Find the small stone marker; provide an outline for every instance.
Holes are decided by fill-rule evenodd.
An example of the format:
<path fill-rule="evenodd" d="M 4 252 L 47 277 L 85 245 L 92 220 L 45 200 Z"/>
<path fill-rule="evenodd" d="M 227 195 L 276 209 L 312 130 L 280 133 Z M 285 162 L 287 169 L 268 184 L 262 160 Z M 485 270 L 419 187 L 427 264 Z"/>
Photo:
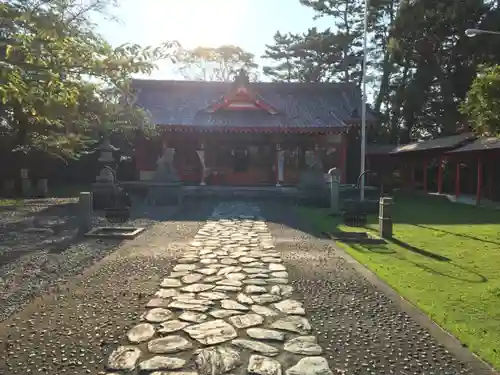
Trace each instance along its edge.
<path fill-rule="evenodd" d="M 80 192 L 79 197 L 79 202 L 80 232 L 85 233 L 91 230 L 92 226 L 93 199 L 92 192 Z"/>
<path fill-rule="evenodd" d="M 393 228 L 391 211 L 391 207 L 393 203 L 392 198 L 388 197 L 380 197 L 379 214 L 379 235 L 383 238 L 389 239 L 392 238 L 393 232 Z"/>
<path fill-rule="evenodd" d="M 332 214 L 340 214 L 339 194 L 340 178 L 339 171 L 337 171 L 337 168 L 333 168 L 328 171 L 330 177 L 329 181 L 330 185 L 330 209 Z"/>
<path fill-rule="evenodd" d="M 48 180 L 44 178 L 45 179 L 41 179 L 37 180 L 37 186 L 38 196 L 43 197 L 47 197 L 48 195 Z"/>
<path fill-rule="evenodd" d="M 21 183 L 22 193 L 24 197 L 30 197 L 32 192 L 32 189 L 31 180 L 29 177 L 29 170 L 27 169 L 21 169 L 20 173 L 21 175 Z"/>

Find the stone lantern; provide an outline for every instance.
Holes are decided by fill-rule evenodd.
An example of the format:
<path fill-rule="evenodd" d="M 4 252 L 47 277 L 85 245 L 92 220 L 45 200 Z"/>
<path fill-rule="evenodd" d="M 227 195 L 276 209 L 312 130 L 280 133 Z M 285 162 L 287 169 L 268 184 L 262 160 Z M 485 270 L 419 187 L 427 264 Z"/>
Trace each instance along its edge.
<path fill-rule="evenodd" d="M 92 187 L 94 208 L 98 209 L 110 207 L 117 190 L 116 181 L 116 173 L 114 169 L 115 159 L 113 153 L 119 150 L 119 149 L 111 144 L 108 137 L 105 136 L 102 143 L 95 150 L 99 152 L 98 160 L 102 165 L 99 173 L 96 177 L 96 182 L 92 184 Z"/>
<path fill-rule="evenodd" d="M 95 149 L 100 152 L 99 156 L 98 161 L 102 163 L 103 165 L 112 166 L 115 161 L 115 159 L 113 153 L 120 150 L 116 147 L 111 144 L 108 137 L 106 136 L 105 136 L 102 143 Z"/>

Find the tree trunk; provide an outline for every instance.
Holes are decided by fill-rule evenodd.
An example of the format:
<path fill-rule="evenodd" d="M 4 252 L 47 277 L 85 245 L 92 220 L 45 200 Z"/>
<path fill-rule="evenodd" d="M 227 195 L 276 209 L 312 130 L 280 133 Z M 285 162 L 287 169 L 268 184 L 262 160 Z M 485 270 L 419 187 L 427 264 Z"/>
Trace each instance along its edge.
<path fill-rule="evenodd" d="M 390 54 L 386 49 L 382 66 L 383 70 L 383 74 L 381 80 L 379 91 L 374 104 L 374 108 L 375 112 L 380 112 L 381 105 L 384 99 L 387 95 L 389 90 L 390 72 L 391 63 L 390 62 Z"/>

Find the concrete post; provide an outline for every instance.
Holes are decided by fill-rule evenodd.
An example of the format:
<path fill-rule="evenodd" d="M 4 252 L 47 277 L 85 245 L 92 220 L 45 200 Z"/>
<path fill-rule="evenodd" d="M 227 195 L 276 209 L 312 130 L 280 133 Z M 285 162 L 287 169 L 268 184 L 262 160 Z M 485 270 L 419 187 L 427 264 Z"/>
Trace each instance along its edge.
<path fill-rule="evenodd" d="M 337 168 L 333 168 L 328 171 L 328 172 L 330 179 L 330 204 L 331 214 L 332 214 L 336 215 L 340 213 L 339 194 L 339 185 L 340 179 L 338 173 L 336 172 Z"/>
<path fill-rule="evenodd" d="M 21 180 L 21 185 L 22 193 L 24 197 L 30 197 L 32 193 L 32 188 L 31 181 L 29 177 L 29 170 L 24 168 L 20 170 Z"/>
<path fill-rule="evenodd" d="M 80 192 L 79 197 L 79 209 L 80 225 L 79 227 L 80 233 L 85 233 L 91 230 L 92 226 L 93 201 L 92 192 Z"/>
<path fill-rule="evenodd" d="M 277 153 L 277 181 L 276 186 L 279 187 L 284 180 L 284 151 L 278 148 Z"/>
<path fill-rule="evenodd" d="M 48 195 L 48 180 L 46 179 L 40 179 L 37 181 L 37 185 L 38 195 L 42 197 L 47 197 Z"/>
<path fill-rule="evenodd" d="M 393 203 L 393 199 L 389 197 L 381 197 L 379 205 L 379 233 L 380 237 L 388 239 L 392 238 L 393 234 L 393 228 L 391 207 Z"/>

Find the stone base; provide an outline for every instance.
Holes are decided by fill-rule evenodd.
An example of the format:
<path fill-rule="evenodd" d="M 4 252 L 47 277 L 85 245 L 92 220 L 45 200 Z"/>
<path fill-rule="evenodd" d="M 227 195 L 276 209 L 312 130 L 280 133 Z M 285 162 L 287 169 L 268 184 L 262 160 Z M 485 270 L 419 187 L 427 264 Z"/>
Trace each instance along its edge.
<path fill-rule="evenodd" d="M 48 195 L 48 180 L 46 179 L 39 179 L 37 182 L 37 196 L 42 197 L 47 197 Z"/>
<path fill-rule="evenodd" d="M 383 238 L 389 239 L 392 238 L 393 234 L 393 227 L 392 218 L 385 218 L 379 217 L 379 235 Z"/>
<path fill-rule="evenodd" d="M 139 172 L 139 180 L 142 181 L 149 181 L 153 180 L 154 174 L 155 176 L 155 171 L 151 171 L 141 170 Z"/>
<path fill-rule="evenodd" d="M 149 187 L 148 196 L 147 198 L 148 204 L 154 205 L 165 206 L 178 205 L 182 204 L 182 185 L 178 184 L 173 184 L 170 186 L 153 186 Z"/>
<path fill-rule="evenodd" d="M 91 185 L 91 190 L 93 194 L 93 208 L 98 210 L 111 207 L 114 197 L 116 193 L 116 186 L 112 184 L 102 183 L 95 183 Z"/>
<path fill-rule="evenodd" d="M 30 197 L 32 194 L 32 187 L 31 180 L 27 178 L 22 178 L 21 181 L 21 185 L 22 193 L 24 197 Z"/>

